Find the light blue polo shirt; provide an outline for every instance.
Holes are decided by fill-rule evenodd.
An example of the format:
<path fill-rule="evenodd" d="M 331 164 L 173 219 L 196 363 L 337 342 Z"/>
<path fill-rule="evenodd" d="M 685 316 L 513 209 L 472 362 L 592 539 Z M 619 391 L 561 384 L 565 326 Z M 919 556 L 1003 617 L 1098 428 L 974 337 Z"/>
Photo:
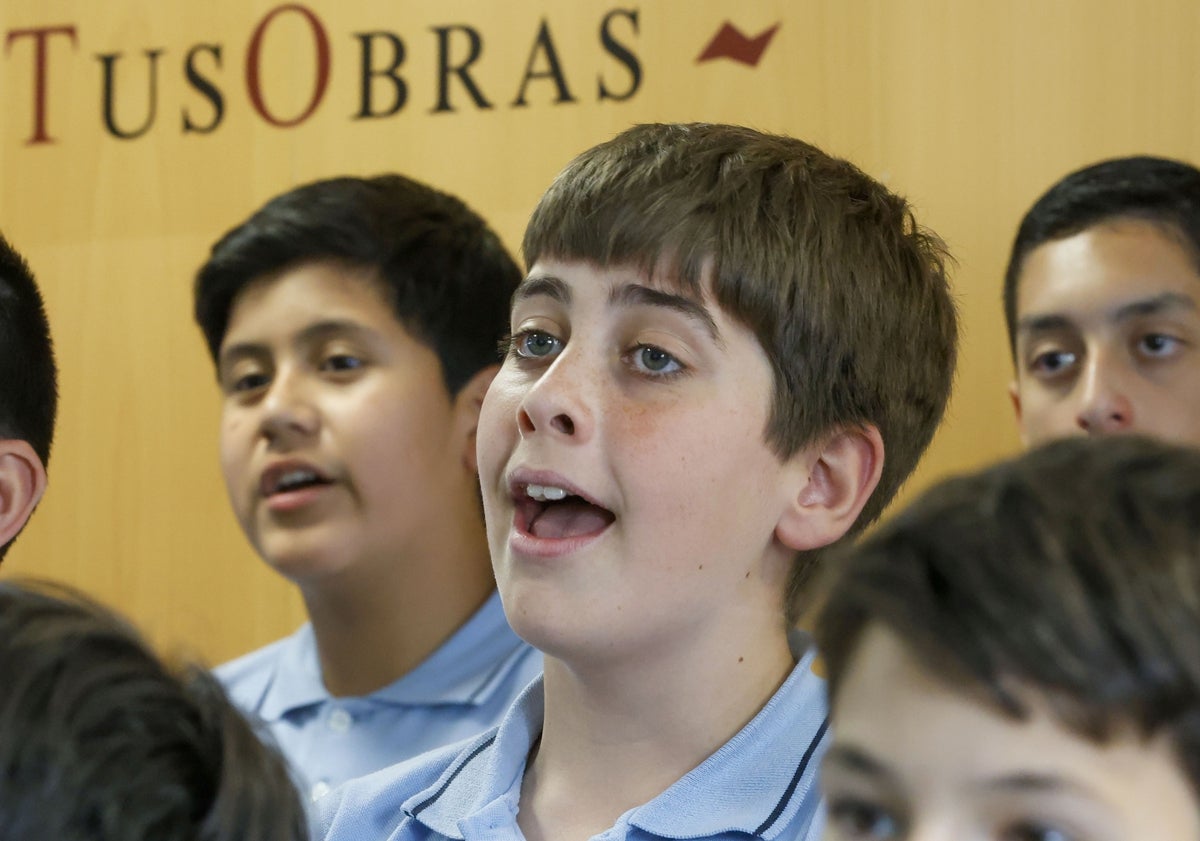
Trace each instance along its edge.
<path fill-rule="evenodd" d="M 739 733 L 691 772 L 654 799 L 625 813 L 612 828 L 594 837 L 606 841 L 658 841 L 668 839 L 819 839 L 824 821 L 816 779 L 821 755 L 828 746 L 825 683 L 810 671 L 815 652 L 809 645 L 788 679 L 761 710 Z M 540 679 L 525 690 L 498 728 L 467 741 L 350 783 L 319 802 L 316 836 L 332 841 L 463 841 L 519 841 L 524 838 L 515 822 L 527 755 L 543 727 L 543 691 Z"/>
<path fill-rule="evenodd" d="M 496 726 L 519 693 L 542 672 L 542 654 L 515 635 L 506 622 L 498 595 L 494 592 L 485 604 L 436 651 L 407 675 L 368 696 L 332 697 L 322 680 L 313 630 L 308 623 L 291 636 L 221 666 L 215 671 L 237 706 L 263 720 L 291 764 L 303 790 L 315 799 L 349 779 L 362 776 L 434 749 L 471 737 Z"/>

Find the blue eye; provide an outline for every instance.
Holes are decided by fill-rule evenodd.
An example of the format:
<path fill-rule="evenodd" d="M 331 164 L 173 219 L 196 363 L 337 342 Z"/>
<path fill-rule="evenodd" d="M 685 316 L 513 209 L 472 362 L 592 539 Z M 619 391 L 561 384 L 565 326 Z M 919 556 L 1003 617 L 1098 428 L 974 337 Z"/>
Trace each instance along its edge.
<path fill-rule="evenodd" d="M 657 375 L 664 375 L 682 372 L 685 367 L 669 353 L 655 346 L 649 345 L 638 345 L 632 355 L 632 363 L 636 369 L 645 373 Z"/>
<path fill-rule="evenodd" d="M 530 330 L 516 334 L 512 341 L 512 350 L 519 356 L 525 358 L 545 358 L 557 352 L 561 347 L 561 340 L 547 333 L 534 330 Z"/>
<path fill-rule="evenodd" d="M 882 841 L 900 838 L 904 836 L 904 828 L 899 820 L 884 808 L 860 799 L 839 799 L 831 802 L 829 806 L 829 822 L 836 833 L 835 837 L 841 839 L 860 839 L 864 841 Z"/>
<path fill-rule="evenodd" d="M 648 370 L 656 372 L 660 372 L 668 370 L 673 365 L 679 365 L 671 355 L 660 349 L 652 346 L 644 346 L 639 349 L 639 356 L 641 364 Z"/>

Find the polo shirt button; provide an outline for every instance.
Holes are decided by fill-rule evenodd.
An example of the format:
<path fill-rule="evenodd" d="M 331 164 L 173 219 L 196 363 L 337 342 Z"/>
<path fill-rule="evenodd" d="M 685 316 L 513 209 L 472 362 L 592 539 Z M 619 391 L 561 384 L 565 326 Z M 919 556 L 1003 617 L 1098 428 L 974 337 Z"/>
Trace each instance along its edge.
<path fill-rule="evenodd" d="M 330 791 L 330 787 L 326 781 L 320 780 L 313 785 L 310 793 L 312 801 L 317 801 L 326 795 Z"/>
<path fill-rule="evenodd" d="M 353 723 L 353 717 L 347 710 L 340 708 L 336 708 L 331 711 L 328 720 L 328 725 L 331 730 L 338 733 L 344 733 L 348 731 Z"/>

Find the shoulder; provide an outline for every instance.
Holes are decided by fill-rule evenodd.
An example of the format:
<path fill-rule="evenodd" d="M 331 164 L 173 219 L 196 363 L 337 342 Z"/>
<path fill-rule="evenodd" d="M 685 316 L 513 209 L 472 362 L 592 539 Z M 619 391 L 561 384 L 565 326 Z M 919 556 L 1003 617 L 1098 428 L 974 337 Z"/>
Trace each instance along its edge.
<path fill-rule="evenodd" d="M 295 643 L 294 637 L 290 636 L 274 642 L 218 666 L 212 670 L 234 703 L 243 708 L 256 709 L 268 686 L 282 657 Z"/>
<path fill-rule="evenodd" d="M 421 755 L 342 785 L 318 801 L 314 837 L 335 841 L 351 841 L 355 839 L 389 839 L 432 837 L 419 826 L 410 826 L 412 813 L 423 802 L 433 797 L 452 780 L 459 768 L 494 738 L 494 731 Z M 408 832 L 398 834 L 403 827 L 410 827 Z"/>

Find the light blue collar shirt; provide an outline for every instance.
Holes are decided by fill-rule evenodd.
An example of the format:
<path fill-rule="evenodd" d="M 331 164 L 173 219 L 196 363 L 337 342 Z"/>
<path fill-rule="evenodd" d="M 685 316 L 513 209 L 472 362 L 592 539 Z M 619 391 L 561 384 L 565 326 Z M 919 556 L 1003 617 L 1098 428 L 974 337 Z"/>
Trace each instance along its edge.
<path fill-rule="evenodd" d="M 295 634 L 219 667 L 215 672 L 237 705 L 266 724 L 292 767 L 302 788 L 315 800 L 345 781 L 382 769 L 425 752 L 474 736 L 497 725 L 516 696 L 542 671 L 542 654 L 518 638 L 508 625 L 496 593 L 440 647 L 412 671 L 390 685 L 363 697 L 332 697 L 323 684 L 313 630 L 307 623 Z"/>
<path fill-rule="evenodd" d="M 824 822 L 816 780 L 820 758 L 828 744 L 824 682 L 811 672 L 814 651 L 809 646 L 784 684 L 745 727 L 704 762 L 654 799 L 623 814 L 614 826 L 594 838 L 598 841 L 658 841 L 662 839 L 818 839 Z M 515 821 L 527 756 L 543 728 L 543 687 L 540 679 L 525 690 L 498 728 L 467 742 L 416 759 L 349 784 L 318 803 L 317 835 L 330 841 L 485 841 L 517 841 L 524 838 Z"/>

